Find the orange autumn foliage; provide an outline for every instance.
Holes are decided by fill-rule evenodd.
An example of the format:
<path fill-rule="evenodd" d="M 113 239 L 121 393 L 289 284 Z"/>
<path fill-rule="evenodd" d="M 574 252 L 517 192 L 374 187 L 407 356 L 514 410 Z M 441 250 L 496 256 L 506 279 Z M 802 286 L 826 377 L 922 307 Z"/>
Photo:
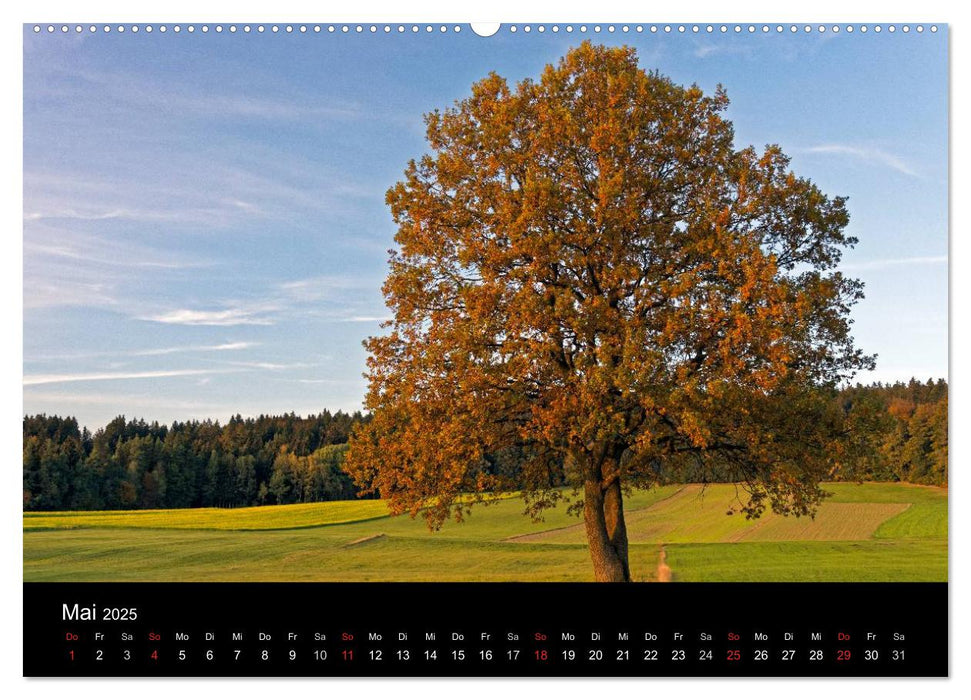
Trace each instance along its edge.
<path fill-rule="evenodd" d="M 369 339 L 367 406 L 374 418 L 353 436 L 346 468 L 357 481 L 381 493 L 396 513 L 423 514 L 433 527 L 500 491 L 520 490 L 533 516 L 565 497 L 583 512 L 597 580 L 630 580 L 622 502 L 625 488 L 655 484 L 672 463 L 715 458 L 734 464 L 751 497 L 740 507 L 757 516 L 767 505 L 782 513 L 811 514 L 822 495 L 818 485 L 843 455 L 840 416 L 825 392 L 874 361 L 853 346 L 848 311 L 862 296 L 862 284 L 835 271 L 843 249 L 856 241 L 843 233 L 848 221 L 844 197 L 827 198 L 814 184 L 789 172 L 789 160 L 778 147 L 735 149 L 723 90 L 710 95 L 639 68 L 634 50 L 583 44 L 533 79 L 512 86 L 495 73 L 474 85 L 470 97 L 426 116 L 429 154 L 412 163 L 386 197 L 398 229 L 383 292 L 393 315 L 384 335 Z"/>

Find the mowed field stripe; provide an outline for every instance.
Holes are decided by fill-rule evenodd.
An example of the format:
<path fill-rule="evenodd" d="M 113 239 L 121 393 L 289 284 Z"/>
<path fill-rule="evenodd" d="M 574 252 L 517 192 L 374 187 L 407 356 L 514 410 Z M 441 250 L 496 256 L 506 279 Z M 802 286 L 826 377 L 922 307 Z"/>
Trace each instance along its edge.
<path fill-rule="evenodd" d="M 558 544 L 565 543 L 569 544 L 586 543 L 585 526 L 582 522 L 573 525 L 551 528 L 535 533 L 518 534 L 505 538 L 505 542 L 538 542 L 548 544 Z M 688 485 L 679 488 L 669 495 L 663 497 L 649 506 L 625 510 L 625 522 L 630 522 L 632 514 L 652 509 L 678 496 L 695 485 Z M 568 539 L 562 542 L 554 536 L 563 534 Z M 576 540 L 577 532 L 582 536 L 581 540 Z"/>
<path fill-rule="evenodd" d="M 910 503 L 825 502 L 821 504 L 814 518 L 783 516 L 768 512 L 756 519 L 747 519 L 743 514 L 736 512 L 744 495 L 731 484 L 707 485 L 692 484 L 646 508 L 627 512 L 625 517 L 629 541 L 633 544 L 694 543 L 727 543 L 753 541 L 854 541 L 871 539 L 879 526 L 910 508 Z M 585 542 L 584 526 L 578 525 L 512 537 L 507 541 L 551 544 L 579 544 Z"/>
<path fill-rule="evenodd" d="M 730 541 L 742 542 L 747 541 L 846 541 L 871 539 L 879 526 L 886 521 L 910 508 L 910 504 L 902 503 L 822 503 L 819 508 L 815 518 L 803 517 L 787 517 L 774 514 L 763 515 L 758 526 L 740 534 L 738 538 Z"/>

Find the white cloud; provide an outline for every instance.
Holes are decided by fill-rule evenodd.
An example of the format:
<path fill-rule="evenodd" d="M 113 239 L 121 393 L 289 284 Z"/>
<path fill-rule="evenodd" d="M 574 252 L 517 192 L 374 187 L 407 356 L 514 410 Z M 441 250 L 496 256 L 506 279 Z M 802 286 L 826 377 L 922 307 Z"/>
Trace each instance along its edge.
<path fill-rule="evenodd" d="M 215 326 L 258 325 L 273 325 L 273 320 L 266 317 L 265 313 L 275 310 L 276 307 L 265 306 L 257 309 L 237 308 L 232 308 L 215 311 L 210 311 L 187 309 L 178 309 L 160 314 L 138 317 L 138 319 L 167 324 Z"/>
<path fill-rule="evenodd" d="M 186 117 L 215 118 L 221 122 L 229 116 L 271 121 L 305 121 L 312 124 L 324 119 L 346 120 L 367 116 L 361 104 L 334 95 L 310 99 L 317 93 L 306 91 L 292 93 L 298 100 L 269 97 L 252 88 L 249 95 L 237 91 L 218 94 L 211 90 L 200 90 L 199 81 L 193 80 L 180 84 L 171 80 L 151 82 L 144 75 L 136 76 L 123 70 L 112 72 L 86 69 L 75 63 L 48 58 L 45 62 L 33 62 L 28 68 L 38 73 L 31 75 L 32 96 L 38 95 L 67 101 L 82 102 L 86 100 L 111 99 L 113 103 L 163 113 L 177 112 Z"/>
<path fill-rule="evenodd" d="M 912 177 L 922 177 L 919 173 L 898 156 L 876 148 L 842 144 L 825 144 L 796 150 L 807 153 L 813 153 L 845 155 L 884 165 L 896 171 Z"/>
<path fill-rule="evenodd" d="M 169 222 L 188 221 L 207 221 L 216 215 L 214 211 L 199 208 L 180 211 L 172 210 L 159 210 L 124 208 L 107 209 L 91 207 L 85 210 L 78 209 L 51 202 L 45 208 L 26 211 L 23 216 L 25 222 L 63 219 L 81 221 L 104 221 L 118 219 L 123 219 L 135 221 L 165 221 Z"/>
<path fill-rule="evenodd" d="M 344 103 L 339 106 L 328 106 L 316 104 L 304 104 L 240 95 L 213 95 L 209 94 L 189 96 L 181 92 L 161 92 L 156 86 L 149 91 L 143 92 L 141 97 L 163 104 L 170 110 L 174 104 L 181 112 L 191 112 L 203 116 L 211 116 L 225 119 L 227 115 L 239 117 L 276 121 L 292 121 L 315 120 L 323 118 L 352 119 L 360 116 L 360 107 L 352 103 Z"/>
<path fill-rule="evenodd" d="M 179 353 L 198 352 L 218 352 L 242 350 L 258 346 L 260 343 L 250 342 L 229 342 L 215 345 L 200 345 L 178 346 L 139 350 L 116 350 L 48 355 L 37 355 L 24 359 L 28 361 L 72 360 L 103 357 L 145 357 L 166 355 Z"/>
<path fill-rule="evenodd" d="M 230 362 L 229 364 L 236 366 L 257 369 L 261 369 L 275 371 L 304 368 L 314 366 L 307 363 L 276 363 L 261 361 L 256 361 L 252 362 Z"/>
<path fill-rule="evenodd" d="M 373 290 L 380 289 L 381 283 L 380 279 L 364 276 L 334 275 L 324 275 L 315 277 L 295 280 L 282 283 L 278 286 L 283 295 L 297 302 L 312 302 L 339 297 L 346 292 L 359 292 L 363 290 Z"/>
<path fill-rule="evenodd" d="M 365 382 L 363 378 L 359 379 L 298 379 L 297 382 L 303 384 L 337 385 L 363 386 Z"/>
<path fill-rule="evenodd" d="M 242 223 L 250 223 L 255 219 L 288 221 L 323 212 L 333 215 L 352 212 L 351 200 L 380 196 L 382 190 L 354 181 L 347 173 L 289 153 L 283 154 L 269 148 L 251 148 L 244 155 L 213 157 L 179 151 L 164 159 L 149 145 L 114 158 L 109 175 L 104 164 L 92 163 L 89 170 L 69 170 L 53 173 L 45 170 L 25 169 L 23 207 L 24 224 L 55 224 L 91 227 L 114 222 L 138 222 L 200 228 L 215 234 Z M 157 167 L 149 172 L 142 167 L 146 160 L 158 161 Z"/>
<path fill-rule="evenodd" d="M 78 405 L 83 406 L 98 405 L 109 406 L 122 412 L 137 407 L 145 407 L 152 408 L 161 407 L 183 411 L 220 409 L 225 408 L 218 404 L 171 398 L 133 394 L 79 393 L 53 392 L 33 390 L 25 390 L 25 398 L 37 403 L 48 403 L 56 405 Z"/>
<path fill-rule="evenodd" d="M 151 356 L 187 352 L 212 352 L 233 351 L 245 349 L 258 345 L 258 343 L 248 342 L 232 342 L 215 345 L 206 345 L 184 346 L 163 348 L 132 352 L 131 356 Z"/>
<path fill-rule="evenodd" d="M 133 253 L 120 253 L 116 248 L 113 252 L 114 256 L 100 256 L 78 249 L 77 245 L 92 239 L 78 236 L 76 242 L 61 245 L 55 244 L 40 244 L 32 242 L 25 242 L 24 248 L 25 254 L 31 254 L 67 258 L 75 261 L 95 263 L 102 265 L 123 267 L 127 268 L 136 267 L 170 269 L 178 269 L 204 267 L 212 266 L 210 263 L 181 261 L 147 260 Z M 145 255 L 150 255 L 150 251 L 146 249 L 141 252 Z M 110 250 L 109 244 L 101 244 L 106 250 Z"/>
<path fill-rule="evenodd" d="M 393 317 L 388 315 L 376 316 L 361 315 L 359 316 L 353 316 L 339 320 L 346 322 L 384 322 L 392 319 Z"/>
<path fill-rule="evenodd" d="M 899 266 L 924 265 L 947 264 L 948 260 L 947 255 L 941 256 L 917 256 L 905 258 L 884 259 L 842 264 L 841 269 L 846 271 L 855 270 L 873 270 Z"/>
<path fill-rule="evenodd" d="M 113 286 L 104 284 L 77 282 L 70 281 L 62 284 L 54 281 L 43 283 L 26 279 L 25 275 L 24 286 L 24 298 L 23 305 L 25 310 L 58 306 L 75 307 L 111 307 L 117 303 L 113 293 Z"/>
<path fill-rule="evenodd" d="M 753 51 L 753 47 L 734 43 L 723 43 L 721 44 L 699 44 L 693 52 L 695 57 L 703 59 L 713 55 L 724 54 L 750 55 Z"/>
<path fill-rule="evenodd" d="M 39 221 L 24 223 L 23 272 L 24 309 L 80 306 L 117 309 L 121 304 L 130 304 L 134 298 L 130 290 L 141 285 L 148 279 L 181 279 L 197 268 L 214 266 L 188 255 L 170 250 L 148 246 L 126 238 L 112 240 L 103 236 L 66 228 Z"/>
<path fill-rule="evenodd" d="M 63 374 L 49 374 L 23 375 L 23 386 L 60 383 L 96 381 L 107 381 L 173 377 L 218 374 L 240 371 L 229 369 L 220 370 L 202 369 L 185 369 L 181 370 L 168 370 L 133 372 L 114 372 Z"/>
<path fill-rule="evenodd" d="M 133 213 L 120 209 L 109 211 L 94 211 L 82 212 L 71 209 L 62 209 L 62 210 L 42 212 L 25 212 L 23 217 L 25 221 L 33 221 L 51 218 L 61 218 L 87 220 L 103 220 L 119 218 L 140 218 Z"/>

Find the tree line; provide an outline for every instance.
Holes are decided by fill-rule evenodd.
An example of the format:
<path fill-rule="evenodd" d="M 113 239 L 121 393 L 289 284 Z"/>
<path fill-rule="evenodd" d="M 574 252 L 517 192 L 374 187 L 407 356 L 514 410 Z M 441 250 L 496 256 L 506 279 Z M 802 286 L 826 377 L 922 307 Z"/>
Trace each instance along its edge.
<path fill-rule="evenodd" d="M 948 482 L 948 386 L 944 380 L 920 382 L 913 379 L 907 383 L 860 385 L 843 390 L 840 395 L 846 411 L 873 415 L 868 459 L 861 459 L 854 470 L 846 470 L 845 477 L 879 481 L 900 481 L 918 484 L 946 486 Z"/>
<path fill-rule="evenodd" d="M 845 418 L 846 433 L 840 443 L 843 451 L 836 470 L 826 476 L 825 481 L 862 481 L 903 482 L 926 485 L 948 486 L 948 386 L 944 379 L 921 381 L 912 378 L 909 382 L 858 384 L 833 392 L 832 399 L 837 413 Z M 687 461 L 668 469 L 658 476 L 658 483 L 711 483 L 743 481 L 745 465 L 726 460 L 718 455 L 710 455 L 705 459 Z"/>
<path fill-rule="evenodd" d="M 237 415 L 223 425 L 215 421 L 172 422 L 171 426 L 118 417 L 94 433 L 80 427 L 76 418 L 42 415 L 26 416 L 23 425 L 23 504 L 25 510 L 93 510 L 246 506 L 354 499 L 359 493 L 342 467 L 350 430 L 366 418 L 359 413 L 325 412 L 304 419 L 293 414 L 245 419 Z"/>
<path fill-rule="evenodd" d="M 368 419 L 367 415 L 324 412 L 304 419 L 293 414 L 245 419 L 237 415 L 224 425 L 214 421 L 173 422 L 171 426 L 119 417 L 93 434 L 74 418 L 42 415 L 26 416 L 23 423 L 23 502 L 25 510 L 96 510 L 203 507 L 234 507 L 353 499 L 363 497 L 343 466 L 351 430 Z M 832 477 L 837 480 L 899 481 L 935 485 L 948 484 L 948 386 L 944 380 L 905 383 L 858 385 L 841 390 L 835 398 L 862 434 L 857 458 Z M 687 469 L 666 476 L 671 481 L 733 481 L 730 467 L 708 464 L 704 472 Z M 516 469 L 508 454 L 490 458 L 504 469 Z"/>

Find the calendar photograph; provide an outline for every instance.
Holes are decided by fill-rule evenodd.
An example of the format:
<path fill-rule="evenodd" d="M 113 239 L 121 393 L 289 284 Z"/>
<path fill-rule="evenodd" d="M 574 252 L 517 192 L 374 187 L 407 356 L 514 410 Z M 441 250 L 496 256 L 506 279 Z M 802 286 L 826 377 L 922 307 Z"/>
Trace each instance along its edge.
<path fill-rule="evenodd" d="M 948 577 L 948 28 L 934 24 L 778 25 L 527 24 L 499 25 L 166 24 L 25 24 L 23 42 L 23 582 L 32 584 L 623 584 L 647 597 L 690 584 L 944 584 Z M 64 620 L 83 620 L 84 599 L 67 598 Z"/>

